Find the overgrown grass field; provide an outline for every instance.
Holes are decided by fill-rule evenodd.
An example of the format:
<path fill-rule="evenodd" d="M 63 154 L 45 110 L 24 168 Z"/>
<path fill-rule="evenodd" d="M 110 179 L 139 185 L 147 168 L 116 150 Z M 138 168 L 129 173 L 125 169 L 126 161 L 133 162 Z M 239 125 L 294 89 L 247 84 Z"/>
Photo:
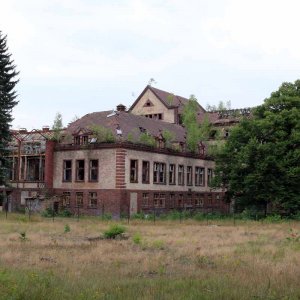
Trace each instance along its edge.
<path fill-rule="evenodd" d="M 140 220 L 119 222 L 127 231 L 124 239 L 98 239 L 114 222 L 93 218 L 83 218 L 78 221 L 72 218 L 56 218 L 54 222 L 50 219 L 33 216 L 30 221 L 23 215 L 9 214 L 7 221 L 2 213 L 0 219 L 0 299 L 137 299 L 300 299 L 300 222 L 292 221 L 269 223 L 258 221 L 245 221 L 239 220 L 234 223 L 230 220 L 197 221 L 193 220 L 173 221 L 150 221 Z"/>

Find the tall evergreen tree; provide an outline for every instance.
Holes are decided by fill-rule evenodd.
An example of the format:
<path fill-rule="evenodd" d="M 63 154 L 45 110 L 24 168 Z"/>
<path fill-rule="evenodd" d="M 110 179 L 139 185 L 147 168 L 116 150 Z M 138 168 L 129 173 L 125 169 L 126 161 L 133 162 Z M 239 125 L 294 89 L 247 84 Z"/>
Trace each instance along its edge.
<path fill-rule="evenodd" d="M 13 120 L 12 115 L 12 110 L 14 106 L 19 102 L 16 99 L 17 95 L 14 89 L 18 81 L 15 79 L 18 74 L 15 67 L 14 62 L 11 58 L 11 54 L 8 52 L 8 48 L 6 44 L 7 40 L 7 36 L 3 35 L 0 30 L 0 186 L 5 185 L 7 177 L 7 173 L 8 163 L 6 158 L 8 142 L 10 141 L 10 124 Z"/>

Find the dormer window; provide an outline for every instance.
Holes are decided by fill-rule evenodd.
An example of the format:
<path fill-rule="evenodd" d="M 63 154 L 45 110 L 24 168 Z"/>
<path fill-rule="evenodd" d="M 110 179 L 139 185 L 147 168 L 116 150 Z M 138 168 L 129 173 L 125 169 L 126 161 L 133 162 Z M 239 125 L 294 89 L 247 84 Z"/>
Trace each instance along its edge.
<path fill-rule="evenodd" d="M 153 106 L 153 104 L 149 99 L 145 102 L 144 107 L 149 107 Z"/>

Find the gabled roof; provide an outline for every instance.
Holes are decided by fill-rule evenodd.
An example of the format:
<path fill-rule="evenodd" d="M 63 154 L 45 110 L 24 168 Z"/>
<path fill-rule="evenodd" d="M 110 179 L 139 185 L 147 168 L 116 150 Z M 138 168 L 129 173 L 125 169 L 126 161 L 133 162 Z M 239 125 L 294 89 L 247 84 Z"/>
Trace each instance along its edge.
<path fill-rule="evenodd" d="M 145 88 L 130 108 L 129 111 L 131 111 L 139 101 L 148 89 L 152 91 L 156 96 L 166 107 L 170 109 L 173 108 L 178 108 L 179 113 L 181 113 L 185 104 L 189 101 L 189 99 L 179 96 L 173 94 L 153 87 L 149 85 L 148 84 Z M 205 110 L 199 103 L 199 110 L 203 112 L 205 112 Z"/>
<path fill-rule="evenodd" d="M 142 132 L 146 132 L 153 136 L 158 137 L 164 130 L 168 130 L 174 134 L 174 142 L 184 142 L 186 133 L 184 128 L 182 126 L 157 120 L 152 119 L 137 115 L 121 111 L 116 112 L 112 111 L 104 111 L 102 112 L 96 112 L 88 114 L 79 119 L 72 123 L 68 126 L 67 131 L 71 134 L 76 134 L 80 130 L 84 128 L 87 130 L 91 128 L 91 126 L 95 125 L 102 126 L 111 130 L 114 135 L 117 136 L 117 129 L 120 129 L 122 132 L 122 136 L 126 139 L 129 133 L 132 135 L 135 140 L 138 140 L 139 136 Z"/>

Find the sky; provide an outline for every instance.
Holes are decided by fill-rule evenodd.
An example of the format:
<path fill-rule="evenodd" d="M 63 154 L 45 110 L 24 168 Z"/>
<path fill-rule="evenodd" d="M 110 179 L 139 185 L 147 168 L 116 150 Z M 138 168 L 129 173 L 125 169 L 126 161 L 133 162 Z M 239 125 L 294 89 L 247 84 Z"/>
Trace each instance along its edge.
<path fill-rule="evenodd" d="M 300 62 L 299 14 L 300 8 L 300 0 L 242 0 L 162 0 L 8 0 L 0 0 L 0 30 L 7 35 L 7 44 L 19 72 L 19 82 L 16 87 L 19 103 L 13 110 L 13 128 L 37 129 L 47 125 L 52 126 L 57 111 L 62 114 L 65 127 L 73 119 L 95 111 L 111 110 L 121 103 L 129 107 L 143 90 L 152 77 L 157 82 L 153 86 L 187 98 L 193 93 L 202 106 L 216 105 L 221 101 L 230 101 L 232 108 L 252 107 L 260 104 L 285 81 L 293 82 L 299 78 Z"/>

